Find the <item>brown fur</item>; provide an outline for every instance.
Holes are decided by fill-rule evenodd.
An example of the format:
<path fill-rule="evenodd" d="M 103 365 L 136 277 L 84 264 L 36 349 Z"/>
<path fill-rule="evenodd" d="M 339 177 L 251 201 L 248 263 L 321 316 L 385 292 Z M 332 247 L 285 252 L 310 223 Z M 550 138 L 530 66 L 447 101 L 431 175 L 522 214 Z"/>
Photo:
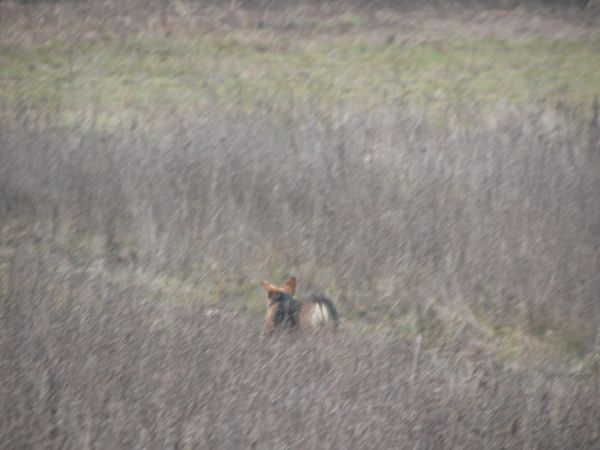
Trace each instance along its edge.
<path fill-rule="evenodd" d="M 322 334 L 329 333 L 335 333 L 338 323 L 338 314 L 333 302 L 324 296 L 313 296 L 302 301 L 296 300 L 293 296 L 296 290 L 296 278 L 290 277 L 282 288 L 265 281 L 259 282 L 267 294 L 267 311 L 264 331 L 264 335 L 270 335 L 278 327 L 293 330 L 303 330 L 318 331 Z"/>

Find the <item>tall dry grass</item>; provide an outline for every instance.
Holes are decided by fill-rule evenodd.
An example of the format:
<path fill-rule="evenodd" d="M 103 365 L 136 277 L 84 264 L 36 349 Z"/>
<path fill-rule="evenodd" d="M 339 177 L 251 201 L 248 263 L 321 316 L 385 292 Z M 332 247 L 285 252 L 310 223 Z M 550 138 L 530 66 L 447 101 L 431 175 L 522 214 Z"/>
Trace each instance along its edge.
<path fill-rule="evenodd" d="M 57 236 L 63 230 L 102 237 L 101 257 L 130 260 L 147 269 L 171 274 L 193 283 L 211 276 L 229 280 L 222 292 L 241 292 L 260 275 L 265 276 L 281 268 L 298 276 L 304 288 L 319 287 L 336 296 L 346 315 L 374 321 L 403 318 L 410 314 L 429 318 L 418 326 L 447 322 L 448 315 L 465 307 L 483 321 L 496 327 L 518 326 L 543 337 L 547 332 L 565 336 L 566 346 L 582 355 L 593 347 L 598 332 L 600 279 L 598 248 L 600 224 L 600 156 L 597 120 L 584 119 L 581 111 L 543 109 L 500 114 L 496 123 L 476 127 L 435 128 L 401 110 L 350 114 L 308 121 L 278 120 L 259 114 L 248 120 L 209 113 L 192 119 L 176 116 L 157 127 L 127 124 L 110 133 L 48 127 L 26 110 L 18 115 L 5 111 L 0 126 L 0 177 L 2 184 L 0 207 L 6 217 L 15 209 L 26 210 L 30 218 L 44 217 L 45 235 Z"/>
<path fill-rule="evenodd" d="M 0 447 L 5 448 L 400 448 L 597 448 L 600 422 L 598 367 L 576 372 L 549 361 L 537 367 L 517 368 L 502 362 L 484 348 L 467 339 L 433 349 L 383 333 L 360 335 L 344 332 L 326 341 L 288 336 L 262 341 L 259 336 L 260 322 L 254 317 L 228 310 L 207 309 L 197 302 L 184 304 L 166 299 L 136 281 L 134 268 L 121 270 L 119 277 L 93 266 L 79 267 L 55 247 L 41 253 L 33 238 L 21 240 L 11 255 L 5 255 L 1 287 L 0 342 Z"/>
<path fill-rule="evenodd" d="M 151 100 L 152 111 L 97 117 L 107 110 L 75 106 L 54 87 L 64 88 L 61 74 L 36 92 L 35 74 L 24 75 L 18 56 L 4 78 L 32 80 L 31 91 L 43 100 L 32 107 L 7 88 L 0 109 L 0 448 L 545 448 L 598 448 L 600 444 L 600 144 L 599 112 L 552 104 L 551 97 L 527 108 L 498 105 L 494 115 L 465 96 L 464 104 L 422 112 L 413 104 L 373 110 L 310 108 L 311 99 L 273 98 L 242 114 L 228 114 L 237 104 L 197 111 L 193 101 L 173 111 Z M 226 7 L 209 7 L 212 2 L 134 2 L 102 3 L 2 2 L 0 36 L 9 55 L 55 39 L 99 44 L 129 36 L 197 37 L 203 33 L 266 31 L 297 39 L 308 33 L 323 39 L 364 33 L 384 45 L 460 36 L 556 37 L 594 40 L 593 4 L 585 11 L 540 9 L 537 2 L 500 2 L 503 9 L 530 4 L 535 13 L 453 9 L 446 1 L 442 10 L 395 10 L 414 2 L 367 2 L 390 7 L 378 15 L 363 2 L 313 2 L 276 9 L 273 2 L 234 2 Z M 325 341 L 288 335 L 261 341 L 263 295 L 256 283 L 261 277 L 276 280 L 290 273 L 299 277 L 299 293 L 322 289 L 335 299 L 343 320 L 339 335 Z M 74 54 L 45 61 L 74 83 L 88 83 L 94 94 L 96 77 L 76 79 Z M 461 20 L 439 20 L 451 12 Z"/>

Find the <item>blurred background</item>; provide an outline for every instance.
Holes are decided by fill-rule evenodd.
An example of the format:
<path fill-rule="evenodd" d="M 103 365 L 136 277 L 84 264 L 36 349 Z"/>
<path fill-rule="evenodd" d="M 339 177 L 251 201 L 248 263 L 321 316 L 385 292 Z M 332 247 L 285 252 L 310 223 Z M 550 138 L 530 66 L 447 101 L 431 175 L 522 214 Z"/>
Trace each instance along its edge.
<path fill-rule="evenodd" d="M 600 448 L 600 3 L 595 0 L 317 1 L 104 0 L 0 1 L 0 379 L 0 448 Z M 298 278 L 298 296 L 325 291 L 337 304 L 343 325 L 336 339 L 282 337 L 265 343 L 259 337 L 266 306 L 260 278 L 280 285 L 291 274 Z"/>

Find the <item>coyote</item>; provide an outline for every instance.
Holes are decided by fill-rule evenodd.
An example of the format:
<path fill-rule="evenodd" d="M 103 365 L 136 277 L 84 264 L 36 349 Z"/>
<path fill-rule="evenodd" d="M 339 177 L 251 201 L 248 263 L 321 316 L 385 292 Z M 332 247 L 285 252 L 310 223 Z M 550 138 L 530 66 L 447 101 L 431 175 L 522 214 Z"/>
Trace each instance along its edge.
<path fill-rule="evenodd" d="M 339 324 L 339 318 L 337 310 L 330 299 L 322 295 L 314 295 L 304 299 L 297 300 L 293 297 L 296 290 L 296 279 L 292 276 L 281 288 L 265 281 L 260 281 L 261 286 L 267 291 L 267 308 L 266 321 L 264 329 L 264 335 L 269 336 L 277 329 L 285 329 L 289 331 L 301 329 L 303 330 L 318 331 L 322 334 L 329 333 L 334 334 Z"/>

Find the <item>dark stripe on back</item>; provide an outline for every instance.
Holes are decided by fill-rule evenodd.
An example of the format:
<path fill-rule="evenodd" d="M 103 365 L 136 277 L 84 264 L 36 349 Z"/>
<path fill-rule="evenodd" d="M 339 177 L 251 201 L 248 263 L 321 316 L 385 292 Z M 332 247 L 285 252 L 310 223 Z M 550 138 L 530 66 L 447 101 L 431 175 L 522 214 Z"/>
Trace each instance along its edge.
<path fill-rule="evenodd" d="M 283 293 L 278 293 L 271 300 L 277 307 L 273 325 L 277 326 L 281 324 L 283 327 L 291 329 L 295 327 L 298 323 L 299 302 L 292 297 L 291 295 Z"/>

